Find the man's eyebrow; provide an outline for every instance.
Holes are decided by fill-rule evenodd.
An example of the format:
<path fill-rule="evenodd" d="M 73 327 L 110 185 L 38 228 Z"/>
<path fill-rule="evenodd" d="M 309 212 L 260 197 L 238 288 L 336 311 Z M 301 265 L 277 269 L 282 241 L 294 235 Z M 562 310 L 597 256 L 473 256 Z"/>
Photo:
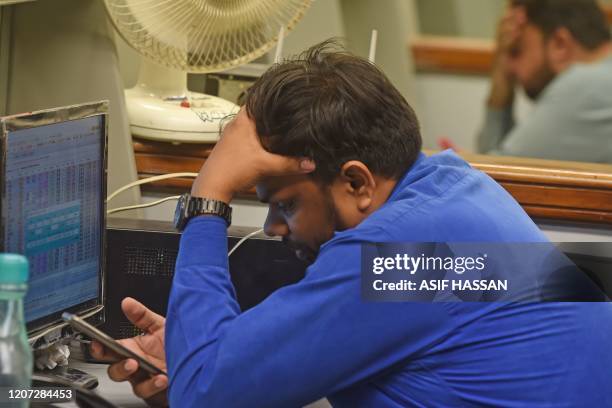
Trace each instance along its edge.
<path fill-rule="evenodd" d="M 274 197 L 278 192 L 280 188 L 268 188 L 270 189 L 266 189 L 266 193 L 263 197 L 259 198 L 258 196 L 258 198 L 261 203 L 268 204 Z"/>

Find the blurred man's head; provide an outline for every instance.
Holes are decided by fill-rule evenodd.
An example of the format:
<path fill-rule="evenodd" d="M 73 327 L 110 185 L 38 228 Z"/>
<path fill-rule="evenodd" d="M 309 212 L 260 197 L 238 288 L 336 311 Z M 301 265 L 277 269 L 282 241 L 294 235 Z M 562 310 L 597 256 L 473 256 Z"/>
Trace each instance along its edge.
<path fill-rule="evenodd" d="M 603 12 L 595 0 L 511 0 L 511 5 L 518 13 L 522 13 L 526 22 L 512 52 L 510 70 L 530 98 L 535 99 L 555 77 L 575 62 L 587 62 L 604 46 L 610 42 L 610 29 Z"/>
<path fill-rule="evenodd" d="M 331 238 L 334 231 L 354 227 L 385 202 L 395 183 L 415 161 L 421 148 L 421 139 L 418 122 L 413 110 L 380 70 L 368 61 L 341 51 L 336 51 L 333 43 L 324 43 L 314 47 L 296 58 L 273 66 L 249 89 L 245 101 L 247 113 L 254 122 L 263 146 L 271 152 L 283 155 L 311 158 L 316 164 L 316 170 L 311 174 L 303 176 L 278 177 L 263 181 L 257 185 L 257 193 L 262 201 L 270 203 L 265 228 L 267 234 L 282 236 L 304 258 L 313 261 L 320 245 Z"/>

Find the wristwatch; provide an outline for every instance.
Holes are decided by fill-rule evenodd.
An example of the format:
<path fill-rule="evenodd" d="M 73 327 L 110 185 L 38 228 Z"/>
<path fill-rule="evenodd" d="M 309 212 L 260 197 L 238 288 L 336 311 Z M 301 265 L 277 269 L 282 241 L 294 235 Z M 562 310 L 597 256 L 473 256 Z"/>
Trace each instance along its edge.
<path fill-rule="evenodd" d="M 182 231 L 186 226 L 188 221 L 193 217 L 201 215 L 215 215 L 219 216 L 225 220 L 228 227 L 231 223 L 232 208 L 226 203 L 221 201 L 199 197 L 193 197 L 189 194 L 185 193 L 179 199 L 176 208 L 174 218 L 174 225 L 177 230 Z"/>

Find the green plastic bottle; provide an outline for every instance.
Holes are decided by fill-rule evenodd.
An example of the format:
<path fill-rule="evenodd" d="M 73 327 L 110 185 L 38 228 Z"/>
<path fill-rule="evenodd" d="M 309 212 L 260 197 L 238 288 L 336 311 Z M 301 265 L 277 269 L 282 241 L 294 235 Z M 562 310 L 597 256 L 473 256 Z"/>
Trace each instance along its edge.
<path fill-rule="evenodd" d="M 27 290 L 28 272 L 28 261 L 23 255 L 0 253 L 0 388 L 4 394 L 0 396 L 0 406 L 19 407 L 28 407 L 28 401 L 24 399 L 18 399 L 10 401 L 9 396 L 10 390 L 29 390 L 31 385 L 33 363 L 31 349 L 28 343 L 24 316 L 23 299 Z"/>

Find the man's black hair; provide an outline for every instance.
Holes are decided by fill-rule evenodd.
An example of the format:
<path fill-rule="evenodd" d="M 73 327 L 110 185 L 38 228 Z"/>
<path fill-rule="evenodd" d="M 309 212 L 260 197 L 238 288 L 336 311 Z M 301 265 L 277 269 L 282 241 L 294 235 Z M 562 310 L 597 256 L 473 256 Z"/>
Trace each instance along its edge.
<path fill-rule="evenodd" d="M 611 32 L 604 12 L 595 0 L 512 0 L 512 6 L 520 6 L 525 9 L 528 22 L 541 29 L 546 38 L 560 28 L 566 28 L 578 42 L 587 50 L 593 50 L 611 40 Z"/>
<path fill-rule="evenodd" d="M 399 92 L 376 66 L 364 59 L 345 52 L 331 39 L 311 48 L 295 58 L 274 65 L 257 80 L 244 96 L 247 113 L 254 121 L 262 144 L 268 151 L 282 155 L 312 158 L 317 165 L 313 177 L 328 184 L 338 175 L 343 164 L 351 160 L 360 160 L 375 174 L 388 178 L 399 179 L 416 160 L 422 144 L 418 121 L 413 110 Z"/>

